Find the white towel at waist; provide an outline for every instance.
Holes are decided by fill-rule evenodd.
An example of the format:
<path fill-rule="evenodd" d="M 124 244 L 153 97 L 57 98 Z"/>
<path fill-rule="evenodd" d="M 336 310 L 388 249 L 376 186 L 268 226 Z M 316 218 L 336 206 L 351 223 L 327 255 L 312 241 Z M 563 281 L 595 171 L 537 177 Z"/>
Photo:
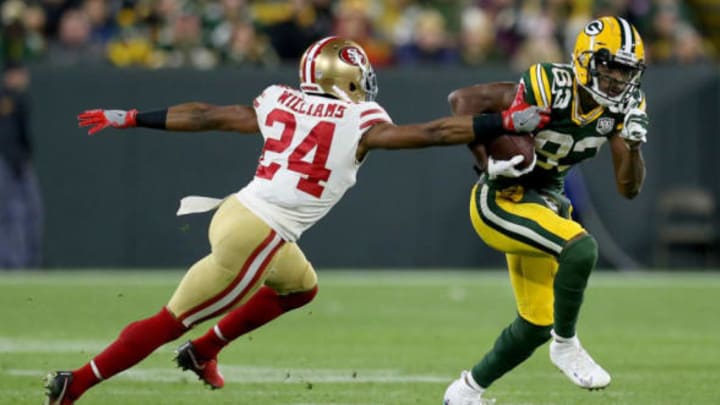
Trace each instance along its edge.
<path fill-rule="evenodd" d="M 200 196 L 185 196 L 180 201 L 180 206 L 176 214 L 178 216 L 196 213 L 208 212 L 217 208 L 223 200 L 222 199 Z"/>

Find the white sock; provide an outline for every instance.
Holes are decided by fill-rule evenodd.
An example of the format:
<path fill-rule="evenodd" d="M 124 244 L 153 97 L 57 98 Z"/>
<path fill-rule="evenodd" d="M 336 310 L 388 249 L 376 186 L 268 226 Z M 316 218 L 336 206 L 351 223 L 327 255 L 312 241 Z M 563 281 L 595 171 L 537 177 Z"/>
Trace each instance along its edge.
<path fill-rule="evenodd" d="M 578 340 L 577 335 L 575 335 L 569 338 L 562 337 L 557 334 L 554 330 L 551 330 L 551 334 L 554 340 L 559 343 L 574 343 Z"/>
<path fill-rule="evenodd" d="M 480 393 L 484 392 L 485 388 L 481 387 L 474 379 L 471 372 L 468 371 L 465 375 L 465 380 L 466 384 L 474 390 L 479 392 Z"/>

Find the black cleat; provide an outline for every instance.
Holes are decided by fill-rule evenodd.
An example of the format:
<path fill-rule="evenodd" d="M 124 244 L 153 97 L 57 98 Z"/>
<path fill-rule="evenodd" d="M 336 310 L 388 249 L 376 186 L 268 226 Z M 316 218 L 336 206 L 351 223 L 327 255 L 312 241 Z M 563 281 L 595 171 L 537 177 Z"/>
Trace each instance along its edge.
<path fill-rule="evenodd" d="M 69 395 L 67 391 L 73 378 L 72 372 L 68 371 L 54 371 L 49 373 L 44 379 L 46 392 L 46 397 L 44 405 L 73 405 L 74 401 Z"/>
<path fill-rule="evenodd" d="M 196 374 L 198 378 L 212 389 L 221 389 L 224 385 L 224 378 L 217 368 L 217 357 L 206 361 L 200 361 L 195 352 L 192 342 L 189 341 L 179 346 L 176 352 L 175 360 L 179 368 L 183 370 L 190 370 Z"/>

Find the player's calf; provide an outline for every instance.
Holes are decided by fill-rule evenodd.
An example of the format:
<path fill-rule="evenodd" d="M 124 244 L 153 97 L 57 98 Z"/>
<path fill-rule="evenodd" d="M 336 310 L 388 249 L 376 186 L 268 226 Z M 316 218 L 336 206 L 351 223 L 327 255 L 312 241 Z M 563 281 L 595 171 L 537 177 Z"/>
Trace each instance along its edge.
<path fill-rule="evenodd" d="M 559 265 L 553 286 L 554 294 L 554 329 L 560 336 L 567 337 L 575 335 L 575 329 L 588 280 L 598 258 L 598 246 L 593 237 L 588 234 L 582 234 L 572 240 L 564 247 L 557 260 Z"/>

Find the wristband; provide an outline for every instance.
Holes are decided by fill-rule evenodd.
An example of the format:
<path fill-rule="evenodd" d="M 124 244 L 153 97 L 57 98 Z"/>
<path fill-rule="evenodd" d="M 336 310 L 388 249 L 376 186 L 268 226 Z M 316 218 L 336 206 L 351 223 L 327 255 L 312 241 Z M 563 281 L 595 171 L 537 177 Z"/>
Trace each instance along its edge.
<path fill-rule="evenodd" d="M 137 126 L 158 129 L 166 129 L 166 122 L 168 110 L 164 109 L 162 110 L 153 111 L 147 112 L 138 112 L 135 118 Z"/>
<path fill-rule="evenodd" d="M 506 132 L 503 125 L 502 114 L 500 113 L 487 113 L 473 116 L 473 130 L 475 138 L 473 142 L 479 142 L 485 144 Z"/>

